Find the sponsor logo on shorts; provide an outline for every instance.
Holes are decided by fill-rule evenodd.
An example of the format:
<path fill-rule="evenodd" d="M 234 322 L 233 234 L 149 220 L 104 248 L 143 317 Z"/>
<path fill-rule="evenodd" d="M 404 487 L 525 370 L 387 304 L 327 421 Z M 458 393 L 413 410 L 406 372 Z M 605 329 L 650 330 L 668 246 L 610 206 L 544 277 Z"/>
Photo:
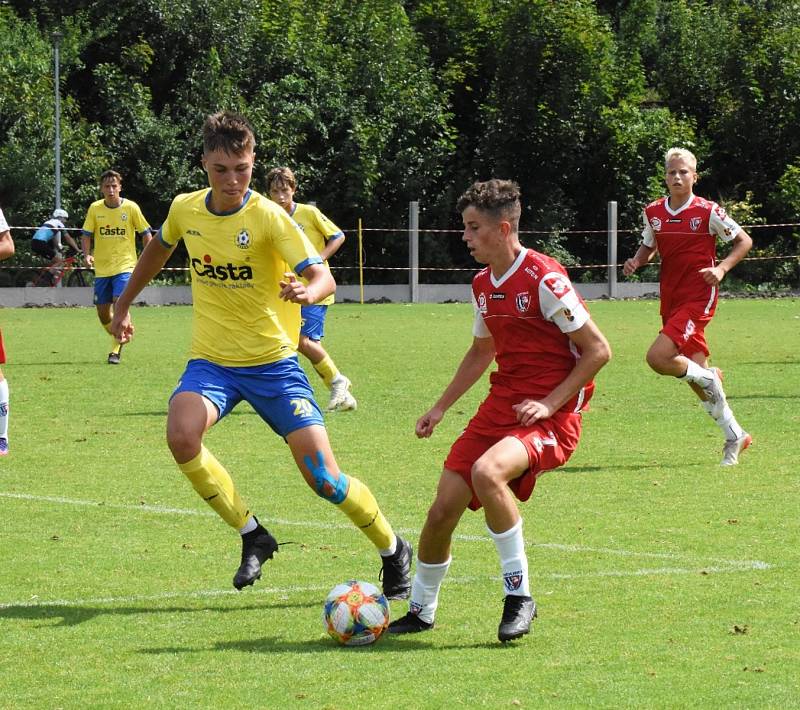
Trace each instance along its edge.
<path fill-rule="evenodd" d="M 683 336 L 684 341 L 688 341 L 689 338 L 695 333 L 696 327 L 693 321 L 689 319 L 686 324 Z"/>
<path fill-rule="evenodd" d="M 523 582 L 524 576 L 521 570 L 503 574 L 504 588 L 505 586 L 506 591 L 511 592 L 519 590 Z"/>
<path fill-rule="evenodd" d="M 689 220 L 689 225 L 692 231 L 697 231 L 700 226 L 702 219 L 699 217 L 694 217 Z"/>

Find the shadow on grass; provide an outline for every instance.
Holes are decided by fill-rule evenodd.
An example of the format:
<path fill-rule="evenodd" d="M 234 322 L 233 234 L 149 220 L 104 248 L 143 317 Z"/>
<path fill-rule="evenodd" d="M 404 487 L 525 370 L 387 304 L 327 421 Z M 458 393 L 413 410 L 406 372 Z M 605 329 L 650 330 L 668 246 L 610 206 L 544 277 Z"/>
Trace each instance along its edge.
<path fill-rule="evenodd" d="M 162 654 L 201 653 L 224 651 L 235 651 L 247 653 L 274 653 L 279 652 L 319 654 L 341 649 L 342 653 L 384 653 L 438 650 L 480 649 L 499 650 L 514 648 L 514 643 L 502 644 L 497 641 L 486 641 L 471 643 L 447 644 L 434 644 L 430 636 L 422 634 L 429 640 L 420 639 L 418 635 L 401 640 L 385 634 L 377 643 L 365 646 L 341 647 L 332 640 L 326 637 L 310 640 L 291 641 L 283 638 L 269 637 L 237 641 L 221 641 L 205 647 L 160 647 L 140 650 L 139 653 L 158 655 Z"/>
<path fill-rule="evenodd" d="M 262 611 L 270 609 L 285 609 L 314 607 L 319 605 L 318 601 L 296 602 L 275 601 L 271 603 L 253 604 L 242 606 L 173 606 L 153 608 L 126 606 L 121 607 L 107 606 L 71 606 L 54 604 L 50 605 L 19 605 L 0 608 L 0 619 L 21 619 L 45 622 L 59 620 L 54 626 L 75 626 L 101 616 L 129 616 L 182 613 L 203 613 L 212 612 L 225 614 L 246 611 Z"/>

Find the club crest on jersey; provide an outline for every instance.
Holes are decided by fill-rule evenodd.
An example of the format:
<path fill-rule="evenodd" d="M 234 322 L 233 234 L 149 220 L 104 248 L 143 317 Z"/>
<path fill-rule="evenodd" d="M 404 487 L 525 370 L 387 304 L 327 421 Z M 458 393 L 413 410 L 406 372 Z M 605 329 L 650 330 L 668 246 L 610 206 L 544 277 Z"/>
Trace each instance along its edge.
<path fill-rule="evenodd" d="M 249 248 L 251 241 L 250 236 L 247 230 L 243 229 L 236 235 L 235 239 L 235 243 L 237 247 L 241 249 L 245 249 Z"/>
<path fill-rule="evenodd" d="M 127 213 L 125 213 L 123 212 L 120 216 L 121 221 L 127 221 L 128 217 Z"/>
<path fill-rule="evenodd" d="M 530 294 L 527 292 L 517 293 L 515 301 L 516 301 L 516 307 L 519 312 L 524 313 L 528 311 L 530 304 Z"/>
<path fill-rule="evenodd" d="M 477 303 L 478 303 L 478 309 L 481 314 L 487 314 L 487 305 L 485 293 L 481 292 L 479 295 Z"/>
<path fill-rule="evenodd" d="M 503 578 L 505 589 L 509 592 L 516 591 L 521 587 L 523 580 L 523 574 L 521 570 L 509 573 L 504 573 Z"/>
<path fill-rule="evenodd" d="M 650 222 L 651 228 L 655 231 L 660 231 L 662 226 L 662 222 L 661 221 L 658 217 L 651 217 Z"/>
<path fill-rule="evenodd" d="M 697 231 L 702 221 L 701 217 L 692 217 L 689 221 L 689 225 L 692 231 Z"/>

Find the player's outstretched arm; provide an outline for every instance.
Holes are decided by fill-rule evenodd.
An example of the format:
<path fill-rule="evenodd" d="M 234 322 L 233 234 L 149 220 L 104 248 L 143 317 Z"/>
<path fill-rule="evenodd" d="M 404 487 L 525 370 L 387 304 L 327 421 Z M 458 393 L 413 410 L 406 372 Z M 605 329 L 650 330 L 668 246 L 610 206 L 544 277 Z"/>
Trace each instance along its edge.
<path fill-rule="evenodd" d="M 594 322 L 590 319 L 581 328 L 567 334 L 570 339 L 577 347 L 582 354 L 574 367 L 563 381 L 546 397 L 540 400 L 526 400 L 513 407 L 521 424 L 528 426 L 541 419 L 549 418 L 577 393 L 582 387 L 588 383 L 611 358 L 611 349 L 605 337 Z"/>
<path fill-rule="evenodd" d="M 152 239 L 142 252 L 127 285 L 115 304 L 111 327 L 112 334 L 122 343 L 129 342 L 133 335 L 134 329 L 129 313 L 130 306 L 135 298 L 148 283 L 161 271 L 174 248 L 165 246 L 159 239 Z"/>
<path fill-rule="evenodd" d="M 434 406 L 417 421 L 415 431 L 417 437 L 422 438 L 430 437 L 434 429 L 442 419 L 447 410 L 479 379 L 493 360 L 495 353 L 494 341 L 492 337 L 482 338 L 475 337 L 472 344 L 462 360 L 452 380 Z"/>

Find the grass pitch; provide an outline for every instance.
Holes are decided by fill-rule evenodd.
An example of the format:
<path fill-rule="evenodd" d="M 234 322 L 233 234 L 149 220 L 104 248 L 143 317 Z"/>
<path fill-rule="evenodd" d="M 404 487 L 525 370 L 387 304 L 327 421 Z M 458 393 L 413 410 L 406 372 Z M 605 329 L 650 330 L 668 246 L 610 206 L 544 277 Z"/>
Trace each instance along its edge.
<path fill-rule="evenodd" d="M 237 594 L 230 584 L 240 553 L 238 537 L 207 509 L 174 465 L 163 439 L 167 398 L 183 368 L 189 340 L 190 310 L 183 307 L 135 309 L 137 333 L 118 368 L 105 365 L 108 340 L 91 309 L 0 310 L 9 361 L 3 368 L 11 387 L 11 455 L 0 461 L 0 707 L 88 708 L 169 707 L 349 708 L 540 707 L 795 707 L 800 705 L 798 464 L 800 300 L 724 301 L 707 335 L 735 412 L 756 442 L 736 468 L 720 468 L 721 436 L 686 386 L 648 371 L 642 356 L 658 330 L 658 303 L 651 301 L 589 304 L 614 349 L 614 360 L 601 374 L 580 447 L 566 467 L 542 476 L 530 502 L 522 506 L 533 590 L 541 611 L 530 636 L 502 647 L 495 639 L 503 599 L 496 556 L 480 514 L 466 513 L 460 525 L 434 631 L 406 637 L 386 637 L 370 648 L 339 649 L 321 628 L 322 603 L 329 588 L 350 577 L 377 582 L 378 556 L 340 513 L 306 488 L 284 444 L 244 405 L 211 431 L 206 443 L 229 468 L 245 498 L 284 545 L 255 587 Z M 326 346 L 353 383 L 360 409 L 326 417 L 339 465 L 369 484 L 394 526 L 415 544 L 447 449 L 487 391 L 483 382 L 454 406 L 430 441 L 415 440 L 413 424 L 445 387 L 470 341 L 471 309 L 467 305 L 338 305 L 330 313 Z M 392 602 L 393 615 L 405 613 L 405 602 Z"/>

